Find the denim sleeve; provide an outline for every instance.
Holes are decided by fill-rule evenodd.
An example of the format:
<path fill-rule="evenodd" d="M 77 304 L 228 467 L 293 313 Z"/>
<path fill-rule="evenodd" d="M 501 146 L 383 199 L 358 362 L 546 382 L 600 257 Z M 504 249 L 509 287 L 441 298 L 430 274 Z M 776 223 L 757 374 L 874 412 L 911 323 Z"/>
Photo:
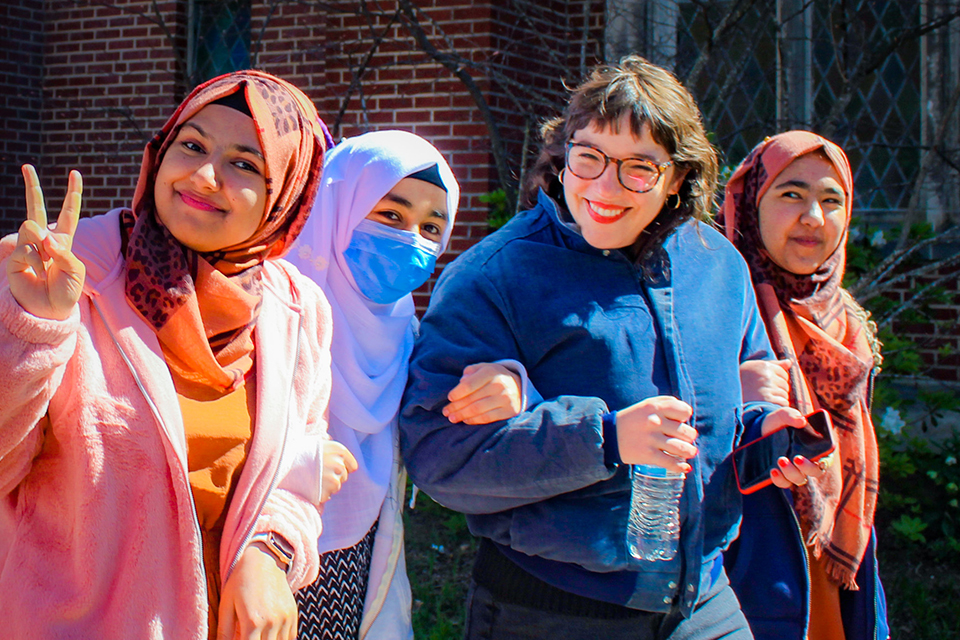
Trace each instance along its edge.
<path fill-rule="evenodd" d="M 746 273 L 744 285 L 744 294 L 741 354 L 740 361 L 763 359 L 775 359 L 776 355 L 770 343 L 765 325 L 758 306 L 755 292 L 750 282 L 749 275 Z"/>
<path fill-rule="evenodd" d="M 751 402 L 743 406 L 741 417 L 743 428 L 739 444 L 745 444 L 757 439 L 761 436 L 762 425 L 765 418 L 772 412 L 780 408 L 776 405 L 764 402 Z"/>
<path fill-rule="evenodd" d="M 518 337 L 495 285 L 473 264 L 460 263 L 447 268 L 434 292 L 410 363 L 409 379 L 399 418 L 403 459 L 414 482 L 441 504 L 467 514 L 493 513 L 540 501 L 608 479 L 616 471 L 604 464 L 602 416 L 609 410 L 600 398 L 565 396 L 547 399 L 534 405 L 513 418 L 484 425 L 451 424 L 442 414 L 450 390 L 457 384 L 465 365 L 513 358 L 528 368 L 522 357 Z"/>
<path fill-rule="evenodd" d="M 744 264 L 744 308 L 740 363 L 750 360 L 769 360 L 777 358 L 768 338 L 767 331 L 758 306 L 755 293 Z M 751 402 L 743 406 L 741 417 L 743 427 L 739 443 L 749 442 L 760 437 L 762 424 L 767 415 L 780 407 L 771 403 L 761 402 Z"/>

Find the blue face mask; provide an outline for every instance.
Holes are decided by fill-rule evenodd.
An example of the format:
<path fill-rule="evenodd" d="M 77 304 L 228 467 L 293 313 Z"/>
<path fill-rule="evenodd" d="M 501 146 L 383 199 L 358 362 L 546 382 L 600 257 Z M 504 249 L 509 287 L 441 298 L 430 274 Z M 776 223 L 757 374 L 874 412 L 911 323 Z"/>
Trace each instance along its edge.
<path fill-rule="evenodd" d="M 348 247 L 343 254 L 358 287 L 365 296 L 374 302 L 382 304 L 393 303 L 425 283 L 434 270 L 440 247 L 439 243 L 432 242 L 413 232 L 398 230 L 370 220 L 363 220 L 354 230 Z"/>

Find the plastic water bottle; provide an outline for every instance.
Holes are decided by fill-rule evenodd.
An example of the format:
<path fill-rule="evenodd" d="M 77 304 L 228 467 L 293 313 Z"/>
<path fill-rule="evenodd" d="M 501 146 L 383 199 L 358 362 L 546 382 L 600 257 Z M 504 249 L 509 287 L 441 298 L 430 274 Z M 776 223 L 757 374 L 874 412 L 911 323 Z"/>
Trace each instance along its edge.
<path fill-rule="evenodd" d="M 684 482 L 685 474 L 677 472 L 671 472 L 661 467 L 649 465 L 635 465 L 633 469 L 631 500 L 626 539 L 628 552 L 636 559 L 650 561 L 673 559 L 677 552 L 680 528 L 679 519 L 679 502 Z"/>

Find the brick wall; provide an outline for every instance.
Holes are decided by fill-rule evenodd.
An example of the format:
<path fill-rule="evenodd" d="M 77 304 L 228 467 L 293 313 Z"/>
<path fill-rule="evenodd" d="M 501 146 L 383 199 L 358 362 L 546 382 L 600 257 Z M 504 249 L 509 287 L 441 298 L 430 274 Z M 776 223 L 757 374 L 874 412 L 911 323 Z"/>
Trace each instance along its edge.
<path fill-rule="evenodd" d="M 45 2 L 43 69 L 43 154 L 40 173 L 49 211 L 58 211 L 70 169 L 79 169 L 84 177 L 84 214 L 95 214 L 129 203 L 135 186 L 143 147 L 165 120 L 177 103 L 178 70 L 172 44 L 160 27 L 135 14 L 150 10 L 150 2 L 120 1 L 108 7 L 81 2 Z M 175 34 L 183 20 L 176 2 L 160 2 L 158 7 L 171 32 Z"/>
<path fill-rule="evenodd" d="M 903 283 L 902 287 L 886 295 L 897 304 L 909 301 L 916 291 L 937 280 L 943 280 L 939 285 L 944 291 L 944 296 L 936 301 L 922 306 L 922 313 L 914 314 L 910 319 L 894 323 L 893 330 L 897 338 L 913 342 L 918 348 L 922 363 L 920 373 L 941 381 L 960 382 L 960 268 L 955 267 L 930 274 L 923 278 L 914 278 Z"/>
<path fill-rule="evenodd" d="M 20 166 L 25 163 L 40 164 L 42 152 L 41 86 L 43 78 L 42 58 L 44 13 L 41 3 L 29 0 L 8 0 L 0 4 L 0 231 L 14 231 L 25 217 L 25 204 L 23 183 L 20 177 Z"/>
<path fill-rule="evenodd" d="M 347 10 L 329 15 L 326 36 L 327 73 L 324 83 L 313 92 L 321 112 L 330 125 L 335 137 L 355 135 L 367 130 L 397 128 L 409 130 L 431 141 L 449 161 L 461 185 L 462 195 L 455 229 L 449 252 L 440 260 L 443 265 L 486 233 L 486 208 L 475 198 L 492 190 L 494 181 L 487 133 L 481 115 L 462 84 L 446 69 L 419 51 L 409 31 L 391 12 L 365 19 Z M 489 5 L 461 0 L 438 0 L 417 4 L 426 7 L 419 20 L 432 43 L 444 38 L 467 60 L 481 61 L 489 48 Z M 350 92 L 351 83 L 364 60 L 366 64 L 361 85 Z M 418 306 L 424 307 L 432 285 L 431 281 L 417 295 Z M 490 87 L 483 77 L 477 77 L 478 84 L 486 91 Z M 366 57 L 374 49 L 375 35 L 383 38 L 371 57 Z"/>
<path fill-rule="evenodd" d="M 490 63 L 505 79 L 500 91 L 492 97 L 491 104 L 500 119 L 507 123 L 511 137 L 522 140 L 524 127 L 529 127 L 535 135 L 539 124 L 549 117 L 558 115 L 557 106 L 565 104 L 568 86 L 576 86 L 588 70 L 602 59 L 604 2 L 582 0 L 565 2 L 551 1 L 505 3 L 496 7 L 493 18 L 495 27 Z M 536 145 L 532 144 L 528 154 L 536 154 Z"/>
<path fill-rule="evenodd" d="M 252 2 L 252 61 L 255 66 L 290 80 L 308 92 L 336 137 L 382 128 L 406 128 L 430 140 L 446 155 L 462 185 L 461 210 L 445 263 L 487 234 L 487 207 L 477 199 L 498 186 L 486 123 L 472 98 L 452 72 L 420 51 L 392 2 L 378 14 L 358 15 L 359 2 L 344 2 L 324 9 L 313 3 L 284 2 L 272 7 L 267 2 Z M 41 105 L 42 134 L 40 171 L 50 209 L 59 208 L 68 169 L 79 168 L 85 178 L 84 211 L 91 214 L 127 204 L 133 194 L 142 148 L 185 94 L 184 66 L 186 2 L 159 2 L 157 15 L 148 0 L 118 0 L 108 3 L 49 1 L 44 3 L 43 27 L 42 69 L 45 73 Z M 512 158 L 511 173 L 518 177 L 524 125 L 523 107 L 538 117 L 555 113 L 548 103 L 563 103 L 562 79 L 577 81 L 580 68 L 561 68 L 579 55 L 581 38 L 570 31 L 578 19 L 582 25 L 583 2 L 530 3 L 535 14 L 526 19 L 506 9 L 516 2 L 472 2 L 468 0 L 418 0 L 419 20 L 427 37 L 443 52 L 459 54 L 496 115 L 504 122 L 504 137 Z M 492 84 L 483 73 L 488 64 L 515 85 Z M 19 203 L 2 202 L 0 213 L 19 219 L 23 194 Z M 529 93 L 537 83 L 545 85 L 535 104 L 515 91 L 518 85 Z M 351 90 L 360 61 L 367 61 L 362 81 Z M 599 25 L 603 4 L 595 1 L 592 25 Z M 591 45 L 585 64 L 593 64 L 596 46 Z M 429 284 L 417 301 L 425 306 Z M 538 47 L 549 47 L 549 55 L 537 55 Z M 376 37 L 381 40 L 369 58 Z M 12 84 L 27 84 L 21 77 Z"/>
<path fill-rule="evenodd" d="M 258 66 L 296 82 L 310 94 L 335 137 L 355 135 L 368 130 L 394 128 L 410 130 L 430 140 L 448 159 L 461 184 L 462 195 L 455 233 L 441 267 L 488 233 L 487 208 L 478 198 L 499 186 L 487 126 L 474 100 L 453 73 L 419 49 L 411 29 L 397 13 L 395 4 L 385 3 L 381 12 L 359 16 L 356 2 L 347 2 L 327 11 L 296 5 L 283 5 L 272 17 L 260 43 L 254 43 Z M 415 3 L 423 11 L 416 16 L 427 38 L 443 53 L 459 55 L 501 124 L 511 160 L 511 175 L 519 176 L 519 159 L 523 142 L 523 115 L 511 116 L 525 107 L 540 117 L 553 114 L 564 99 L 561 79 L 579 76 L 579 70 L 570 68 L 569 12 L 581 16 L 583 3 L 530 4 L 549 17 L 526 23 L 503 11 L 514 2 L 472 2 L 468 0 L 434 0 Z M 518 104 L 506 95 L 513 85 L 492 82 L 484 71 L 490 67 L 529 93 L 541 82 L 546 90 L 538 105 L 522 99 Z M 416 295 L 419 308 L 426 305 L 433 280 Z M 539 61 L 534 46 L 550 47 L 552 54 Z M 602 14 L 602 2 L 589 5 Z M 601 17 L 593 16 L 593 24 L 598 27 Z M 538 75 L 517 69 L 535 69 Z M 597 60 L 587 55 L 588 66 Z M 254 13 L 254 27 L 261 17 Z M 525 48 L 516 46 L 527 40 Z"/>
<path fill-rule="evenodd" d="M 24 217 L 24 202 L 19 167 L 26 160 L 38 165 L 50 212 L 58 211 L 69 168 L 81 169 L 85 180 L 84 212 L 96 213 L 127 204 L 133 193 L 143 147 L 188 90 L 183 58 L 186 47 L 186 1 L 158 2 L 156 15 L 151 0 L 115 0 L 104 4 L 81 0 L 7 0 L 0 5 L 0 99 L 3 133 L 0 143 L 0 232 L 12 232 Z M 411 130 L 431 140 L 447 156 L 464 189 L 456 231 L 445 263 L 487 234 L 487 207 L 477 199 L 498 186 L 488 132 L 483 117 L 461 82 L 448 70 L 419 50 L 393 3 L 380 3 L 381 14 L 357 15 L 358 1 L 321 6 L 317 3 L 253 1 L 252 24 L 254 64 L 300 85 L 314 100 L 336 136 L 349 136 L 371 129 L 400 128 Z M 423 12 L 418 16 L 428 38 L 444 53 L 459 54 L 500 122 L 514 177 L 519 175 L 524 133 L 556 113 L 565 96 L 564 82 L 575 84 L 602 52 L 602 0 L 412 0 Z M 960 338 L 957 333 L 960 292 L 951 304 L 935 305 L 933 311 L 946 325 L 901 324 L 897 331 L 921 341 L 929 373 L 948 380 L 960 377 Z M 367 64 L 362 82 L 351 87 L 360 64 Z M 421 308 L 426 304 L 430 283 L 416 298 Z M 381 43 L 368 58 L 377 37 Z"/>

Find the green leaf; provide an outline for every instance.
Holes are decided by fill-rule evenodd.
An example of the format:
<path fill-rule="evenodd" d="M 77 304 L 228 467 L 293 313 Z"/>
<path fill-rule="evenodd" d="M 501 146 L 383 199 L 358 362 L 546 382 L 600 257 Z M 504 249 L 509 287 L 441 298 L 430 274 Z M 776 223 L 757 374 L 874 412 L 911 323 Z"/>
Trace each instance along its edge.
<path fill-rule="evenodd" d="M 912 542 L 927 542 L 922 532 L 929 526 L 919 518 L 910 516 L 904 514 L 897 520 L 891 523 L 891 528 L 899 535 Z"/>

